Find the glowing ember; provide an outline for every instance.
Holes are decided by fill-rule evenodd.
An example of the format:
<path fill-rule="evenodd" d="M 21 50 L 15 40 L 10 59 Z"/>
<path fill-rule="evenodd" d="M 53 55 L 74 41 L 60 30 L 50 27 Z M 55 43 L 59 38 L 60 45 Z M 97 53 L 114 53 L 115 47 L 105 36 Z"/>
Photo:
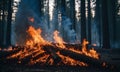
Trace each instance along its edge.
<path fill-rule="evenodd" d="M 30 63 L 28 64 L 32 64 L 32 65 L 37 63 L 41 63 L 45 64 L 47 59 L 47 58 L 50 56 L 46 54 L 46 55 L 43 56 L 37 59 L 33 60 L 31 59 Z"/>
<path fill-rule="evenodd" d="M 33 23 L 34 22 L 34 18 L 33 17 L 29 17 L 28 20 Z"/>
<path fill-rule="evenodd" d="M 80 66 L 88 66 L 86 63 L 75 60 L 67 56 L 62 55 L 58 52 L 56 53 L 62 58 L 62 62 L 66 65 L 70 65 L 75 66 L 79 65 Z"/>
<path fill-rule="evenodd" d="M 105 61 L 104 63 L 103 61 L 102 66 L 105 67 L 106 65 Z"/>
<path fill-rule="evenodd" d="M 94 46 L 98 46 L 96 44 L 92 44 Z"/>
<path fill-rule="evenodd" d="M 22 50 L 6 58 L 8 59 L 13 58 L 17 58 L 21 53 L 22 55 Z"/>
<path fill-rule="evenodd" d="M 12 51 L 13 50 L 11 45 L 8 49 L 8 51 Z"/>

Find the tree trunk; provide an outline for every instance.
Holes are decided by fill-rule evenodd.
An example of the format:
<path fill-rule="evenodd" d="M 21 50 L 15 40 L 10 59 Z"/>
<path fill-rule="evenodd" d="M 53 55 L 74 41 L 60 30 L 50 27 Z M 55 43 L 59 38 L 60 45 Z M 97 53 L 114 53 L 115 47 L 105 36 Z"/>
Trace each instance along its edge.
<path fill-rule="evenodd" d="M 47 18 L 48 24 L 48 28 L 50 28 L 50 20 L 49 9 L 49 0 L 48 0 L 47 5 Z"/>
<path fill-rule="evenodd" d="M 52 24 L 54 24 L 53 27 L 54 25 L 54 30 L 58 30 L 58 4 L 57 6 L 58 2 L 57 1 L 59 0 L 55 0 L 54 4 L 55 2 L 55 8 L 54 6 L 53 13 Z"/>
<path fill-rule="evenodd" d="M 75 25 L 75 18 L 76 20 L 75 15 L 75 0 L 71 0 L 70 3 L 70 13 L 71 11 L 70 17 L 72 24 L 72 29 L 76 30 Z"/>
<path fill-rule="evenodd" d="M 42 8 L 44 7 L 43 2 L 42 0 L 39 0 L 39 6 L 40 10 L 39 8 L 40 12 L 40 16 L 44 15 L 43 14 Z"/>
<path fill-rule="evenodd" d="M 58 30 L 61 31 L 61 0 L 56 0 L 57 2 L 57 6 L 58 14 L 57 12 L 58 18 Z"/>
<path fill-rule="evenodd" d="M 101 41 L 102 37 L 102 36 L 101 32 L 102 34 L 101 29 L 102 28 L 101 21 L 101 13 L 100 0 L 96 0 L 96 4 L 95 13 L 95 20 L 94 21 L 96 25 L 98 32 L 99 35 L 97 36 L 99 36 L 98 39 L 98 40 L 100 44 L 101 47 L 102 45 L 102 39 Z"/>
<path fill-rule="evenodd" d="M 66 3 L 66 8 L 65 6 L 66 10 L 66 15 L 69 19 L 70 17 L 70 6 L 69 8 L 70 4 L 70 0 L 67 0 Z"/>
<path fill-rule="evenodd" d="M 0 48 L 2 45 L 2 19 L 0 18 Z M 0 11 L 1 9 L 0 13 L 0 17 L 3 17 L 2 16 L 2 7 L 3 7 L 1 3 L 0 5 Z"/>
<path fill-rule="evenodd" d="M 115 33 L 116 21 L 115 22 L 116 18 L 115 15 L 116 17 L 116 9 L 115 11 L 116 7 L 116 1 L 118 0 L 110 0 L 112 1 L 108 1 L 108 16 L 109 24 L 110 30 L 109 28 L 110 32 L 110 46 L 112 47 L 115 41 L 116 41 L 115 37 Z"/>
<path fill-rule="evenodd" d="M 81 40 L 84 40 L 82 39 L 86 38 L 86 21 L 85 8 L 85 0 L 81 0 Z M 81 41 L 81 42 L 82 42 L 83 41 Z"/>
<path fill-rule="evenodd" d="M 11 27 L 12 15 L 12 0 L 9 0 L 8 3 L 8 11 L 7 24 L 7 30 L 6 43 L 7 46 L 11 45 Z"/>
<path fill-rule="evenodd" d="M 88 30 L 87 28 L 88 32 L 87 30 L 88 34 L 88 40 L 91 44 L 91 9 L 90 4 L 91 4 L 90 0 L 88 0 Z"/>
<path fill-rule="evenodd" d="M 103 48 L 107 48 L 106 49 L 110 48 L 110 43 L 109 30 L 108 17 L 108 10 L 107 12 L 108 7 L 107 4 L 108 6 L 107 0 L 102 0 L 102 27 L 103 41 Z"/>
<path fill-rule="evenodd" d="M 5 45 L 5 41 L 6 35 L 5 34 L 6 26 L 5 28 L 6 24 L 5 17 L 5 12 L 6 6 L 5 3 L 7 2 L 2 0 L 1 3 L 2 3 L 1 6 L 1 14 L 2 12 L 1 17 L 1 47 L 4 47 Z"/>

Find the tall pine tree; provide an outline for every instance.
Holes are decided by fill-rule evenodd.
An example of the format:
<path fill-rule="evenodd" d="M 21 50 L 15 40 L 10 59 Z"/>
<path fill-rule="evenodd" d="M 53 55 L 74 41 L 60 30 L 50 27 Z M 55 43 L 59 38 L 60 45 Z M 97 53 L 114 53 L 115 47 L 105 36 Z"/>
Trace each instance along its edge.
<path fill-rule="evenodd" d="M 81 0 L 81 11 L 80 9 L 81 13 L 81 40 L 82 40 L 86 38 L 86 21 L 85 8 L 85 0 Z M 81 41 L 81 42 L 82 42 L 83 41 Z"/>

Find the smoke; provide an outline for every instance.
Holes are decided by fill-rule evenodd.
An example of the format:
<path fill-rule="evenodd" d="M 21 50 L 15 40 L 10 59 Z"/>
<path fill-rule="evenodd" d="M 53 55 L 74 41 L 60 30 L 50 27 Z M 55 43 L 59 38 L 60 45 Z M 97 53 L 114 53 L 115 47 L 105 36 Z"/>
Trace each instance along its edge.
<path fill-rule="evenodd" d="M 52 34 L 53 32 L 51 28 L 50 30 L 48 26 L 47 13 L 49 12 L 45 12 L 44 15 L 41 15 L 40 11 L 39 0 L 21 0 L 20 4 L 18 8 L 18 11 L 16 15 L 15 26 L 16 41 L 16 43 L 20 45 L 24 45 L 28 37 L 27 33 L 25 32 L 28 30 L 29 26 L 32 26 L 36 28 L 37 30 L 37 28 L 41 28 L 42 30 L 42 34 L 43 38 L 47 39 L 47 40 L 51 41 L 53 40 L 52 37 L 53 35 Z"/>
<path fill-rule="evenodd" d="M 25 32 L 27 31 L 29 26 L 32 26 L 36 28 L 37 30 L 37 28 L 41 28 L 42 30 L 42 34 L 43 38 L 49 41 L 53 41 L 53 33 L 56 29 L 57 30 L 60 32 L 60 35 L 66 42 L 73 43 L 76 41 L 76 35 L 75 30 L 71 28 L 72 26 L 72 24 L 70 18 L 69 18 L 65 16 L 60 17 L 63 19 L 60 21 L 61 25 L 56 25 L 59 24 L 58 21 L 58 16 L 56 15 L 59 15 L 55 12 L 58 12 L 58 9 L 51 10 L 53 14 L 52 16 L 53 18 L 52 17 L 49 23 L 47 19 L 48 18 L 47 13 L 49 12 L 44 11 L 44 15 L 41 15 L 40 11 L 39 0 L 21 0 L 20 4 L 18 8 L 18 11 L 16 15 L 15 26 L 16 42 L 16 43 L 20 45 L 24 45 L 28 37 L 27 33 Z M 53 13 L 54 12 L 56 13 Z"/>
<path fill-rule="evenodd" d="M 97 25 L 98 25 L 96 21 L 95 20 L 92 24 L 91 35 L 92 33 L 92 40 L 91 43 L 93 44 L 97 44 L 95 45 L 100 46 L 100 36 L 99 29 Z"/>
<path fill-rule="evenodd" d="M 39 8 L 38 4 L 39 2 L 38 1 L 40 0 L 21 0 L 20 4 L 18 8 L 18 12 L 16 13 L 15 28 L 16 40 L 17 44 L 23 45 L 25 42 L 27 38 L 27 33 L 26 32 L 29 26 L 32 25 L 35 27 L 39 27 L 39 20 L 36 19 L 39 19 L 39 15 L 40 15 L 38 8 Z M 33 23 L 29 21 L 29 17 L 33 17 L 35 20 L 34 25 Z"/>
<path fill-rule="evenodd" d="M 65 34 L 65 39 L 63 39 L 70 43 L 75 43 L 76 41 L 76 33 L 74 29 L 72 29 L 72 23 L 70 19 L 66 17 L 63 17 L 62 24 L 63 29 L 66 35 Z"/>

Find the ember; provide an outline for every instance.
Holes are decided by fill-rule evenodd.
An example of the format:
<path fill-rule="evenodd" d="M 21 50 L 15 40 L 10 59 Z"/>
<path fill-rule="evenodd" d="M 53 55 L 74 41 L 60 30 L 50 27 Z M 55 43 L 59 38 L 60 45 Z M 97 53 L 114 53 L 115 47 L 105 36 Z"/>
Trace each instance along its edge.
<path fill-rule="evenodd" d="M 34 22 L 34 18 L 30 17 L 29 16 L 28 20 L 33 23 Z"/>
<path fill-rule="evenodd" d="M 67 56 L 65 56 L 61 54 L 58 52 L 56 53 L 62 58 L 62 62 L 65 64 L 75 66 L 77 65 L 82 66 L 89 66 L 87 64 L 83 62 L 77 61 Z"/>

